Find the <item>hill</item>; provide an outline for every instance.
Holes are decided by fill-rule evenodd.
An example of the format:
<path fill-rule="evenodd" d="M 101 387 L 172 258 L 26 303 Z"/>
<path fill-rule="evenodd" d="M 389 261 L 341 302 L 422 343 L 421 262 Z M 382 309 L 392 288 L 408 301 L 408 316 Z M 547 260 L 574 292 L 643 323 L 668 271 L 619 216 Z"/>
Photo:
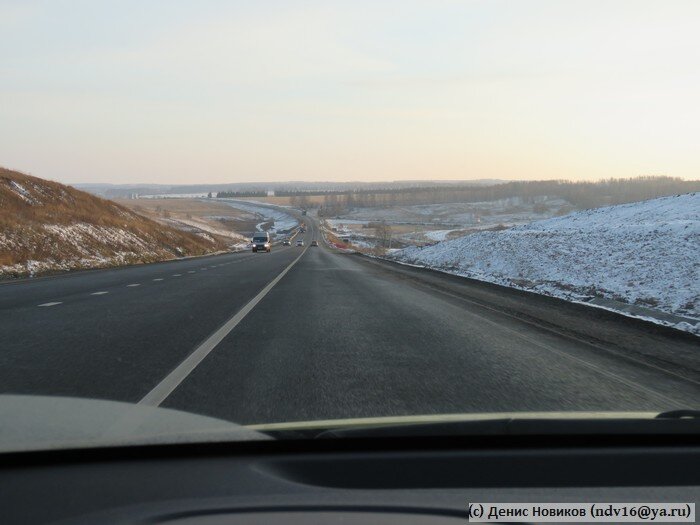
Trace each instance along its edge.
<path fill-rule="evenodd" d="M 394 253 L 392 257 L 400 261 L 426 266 L 469 277 L 555 296 L 614 308 L 614 302 L 639 306 L 638 313 L 648 308 L 687 319 L 673 324 L 679 328 L 700 334 L 700 193 L 695 192 L 633 203 L 581 211 L 566 216 L 543 220 L 501 231 L 482 232 L 423 248 L 412 247 Z"/>
<path fill-rule="evenodd" d="M 188 233 L 157 223 L 115 203 L 56 182 L 49 181 L 0 167 L 0 277 L 16 277 L 50 272 L 160 261 L 186 256 L 201 255 L 225 249 L 225 245 L 211 236 Z"/>

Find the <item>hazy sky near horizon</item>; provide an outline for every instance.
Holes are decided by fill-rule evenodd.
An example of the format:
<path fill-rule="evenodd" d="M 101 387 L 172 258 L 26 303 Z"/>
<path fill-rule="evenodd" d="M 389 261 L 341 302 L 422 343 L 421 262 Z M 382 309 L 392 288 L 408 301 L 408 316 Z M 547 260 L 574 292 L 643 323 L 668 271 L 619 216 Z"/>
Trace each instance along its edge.
<path fill-rule="evenodd" d="M 62 1 L 0 0 L 0 165 L 63 182 L 188 183 L 290 180 L 507 179 L 591 179 L 660 174 L 698 179 L 700 172 L 700 1 L 592 0 L 428 0 L 319 2 L 178 0 Z"/>

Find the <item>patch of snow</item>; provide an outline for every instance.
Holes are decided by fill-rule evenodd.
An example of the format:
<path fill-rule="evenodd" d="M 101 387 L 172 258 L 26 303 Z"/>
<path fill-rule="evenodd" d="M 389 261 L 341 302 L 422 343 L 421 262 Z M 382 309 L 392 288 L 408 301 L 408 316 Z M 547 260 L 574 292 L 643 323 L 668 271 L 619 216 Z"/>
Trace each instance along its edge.
<path fill-rule="evenodd" d="M 371 249 L 375 247 L 377 243 L 367 241 L 363 238 L 354 237 L 346 241 L 353 246 L 360 248 L 364 248 Z"/>
<path fill-rule="evenodd" d="M 438 230 L 428 231 L 424 233 L 425 237 L 435 241 L 444 241 L 448 235 L 454 231 L 458 231 L 453 229 L 447 230 Z"/>
<path fill-rule="evenodd" d="M 193 198 L 205 198 L 208 196 L 208 192 L 201 192 L 197 193 L 183 193 L 161 194 L 157 194 L 139 195 L 138 198 L 141 199 L 170 199 Z"/>
<path fill-rule="evenodd" d="M 324 219 L 331 227 L 338 227 L 338 225 L 365 225 L 369 222 L 365 220 L 347 219 Z"/>
<path fill-rule="evenodd" d="M 245 238 L 242 235 L 228 230 L 216 228 L 205 222 L 192 219 L 172 218 L 168 221 L 176 226 L 178 223 L 185 225 L 195 230 L 201 230 L 199 231 L 241 241 Z"/>
<path fill-rule="evenodd" d="M 36 200 L 32 196 L 31 194 L 24 186 L 13 180 L 9 180 L 12 191 L 26 202 L 32 205 L 37 204 Z"/>
<path fill-rule="evenodd" d="M 221 202 L 239 210 L 255 214 L 264 220 L 256 226 L 259 232 L 262 224 L 273 221 L 274 225 L 268 230 L 272 233 L 280 232 L 278 233 L 288 232 L 297 227 L 299 223 L 293 216 L 283 211 L 278 209 L 240 201 L 224 199 L 217 199 L 217 202 Z"/>

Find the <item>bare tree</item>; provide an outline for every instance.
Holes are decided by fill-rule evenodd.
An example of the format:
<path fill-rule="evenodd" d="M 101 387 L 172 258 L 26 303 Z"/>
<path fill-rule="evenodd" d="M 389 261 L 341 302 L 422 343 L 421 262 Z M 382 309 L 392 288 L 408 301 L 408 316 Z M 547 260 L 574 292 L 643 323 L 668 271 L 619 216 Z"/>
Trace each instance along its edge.
<path fill-rule="evenodd" d="M 392 233 L 391 227 L 384 221 L 376 225 L 375 234 L 379 242 L 379 246 L 387 250 L 391 245 Z"/>

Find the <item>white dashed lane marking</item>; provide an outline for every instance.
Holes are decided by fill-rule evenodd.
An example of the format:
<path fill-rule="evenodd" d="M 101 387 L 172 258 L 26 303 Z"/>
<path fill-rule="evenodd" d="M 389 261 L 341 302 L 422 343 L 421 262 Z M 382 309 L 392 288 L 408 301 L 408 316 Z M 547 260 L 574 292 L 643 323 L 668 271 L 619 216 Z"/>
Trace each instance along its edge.
<path fill-rule="evenodd" d="M 126 286 L 128 287 L 136 287 L 141 285 L 137 283 L 133 284 L 130 284 Z"/>
<path fill-rule="evenodd" d="M 195 270 L 191 270 L 187 272 L 191 274 L 196 273 L 196 272 Z"/>
<path fill-rule="evenodd" d="M 44 303 L 37 306 L 41 307 L 48 307 L 62 304 L 62 302 L 47 302 L 49 303 Z"/>
<path fill-rule="evenodd" d="M 165 279 L 161 278 L 154 278 L 153 281 L 162 281 Z"/>
<path fill-rule="evenodd" d="M 177 277 L 181 276 L 181 274 L 173 274 L 173 277 Z"/>
<path fill-rule="evenodd" d="M 89 295 L 102 295 L 110 293 L 107 291 L 99 291 L 97 292 L 92 293 Z"/>

